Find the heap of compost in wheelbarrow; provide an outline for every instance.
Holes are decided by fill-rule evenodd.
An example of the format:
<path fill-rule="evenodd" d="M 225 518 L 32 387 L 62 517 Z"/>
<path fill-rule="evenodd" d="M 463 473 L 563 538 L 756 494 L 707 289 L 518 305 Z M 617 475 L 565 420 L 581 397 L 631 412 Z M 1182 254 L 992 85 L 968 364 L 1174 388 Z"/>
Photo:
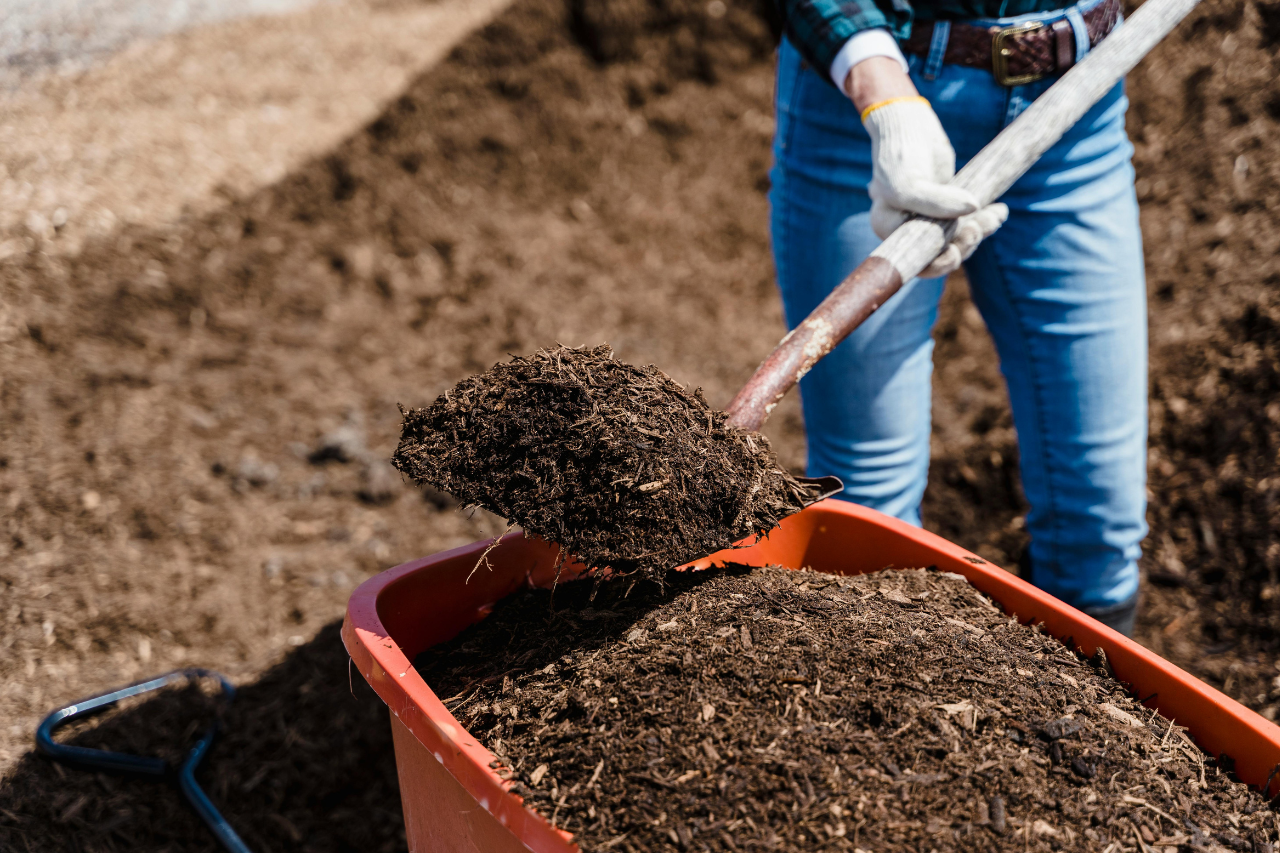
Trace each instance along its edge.
<path fill-rule="evenodd" d="M 656 579 L 673 567 L 721 549 L 744 537 L 765 532 L 818 497 L 816 489 L 799 482 L 782 468 L 764 436 L 728 426 L 726 415 L 710 407 L 698 389 L 691 393 L 655 367 L 636 367 L 616 360 L 609 346 L 591 349 L 555 348 L 500 364 L 483 374 L 466 379 L 426 408 L 404 412 L 403 432 L 392 464 L 414 480 L 446 491 L 465 503 L 484 508 L 561 547 L 590 567 L 611 567 L 617 576 L 638 571 Z"/>
<path fill-rule="evenodd" d="M 1055 639 L 1005 616 L 960 577 L 914 569 L 847 578 L 775 569 L 669 573 L 664 592 L 648 582 L 606 584 L 590 602 L 591 583 L 561 584 L 552 610 L 543 589 L 514 594 L 453 641 L 422 653 L 415 665 L 460 721 L 492 751 L 528 805 L 574 835 L 584 851 L 912 851 L 1249 851 L 1273 853 L 1278 817 L 1258 794 L 1230 776 L 1230 759 L 1205 756 L 1176 725 L 1138 704 L 1106 671 L 1105 657 L 1083 662 Z"/>

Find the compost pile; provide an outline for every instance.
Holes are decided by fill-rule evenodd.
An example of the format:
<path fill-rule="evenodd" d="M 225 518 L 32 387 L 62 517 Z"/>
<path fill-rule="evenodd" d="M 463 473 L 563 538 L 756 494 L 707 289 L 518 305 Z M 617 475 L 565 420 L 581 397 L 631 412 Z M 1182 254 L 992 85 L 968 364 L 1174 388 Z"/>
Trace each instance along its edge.
<path fill-rule="evenodd" d="M 465 503 L 480 506 L 564 548 L 587 565 L 626 574 L 638 571 L 657 580 L 670 568 L 726 547 L 747 536 L 763 534 L 816 498 L 818 493 L 783 470 L 765 438 L 728 425 L 726 415 L 709 407 L 699 388 L 691 393 L 655 367 L 636 367 L 617 360 L 608 346 L 577 349 L 562 346 L 500 364 L 483 374 L 466 379 L 426 408 L 405 412 L 402 436 L 392 464 L 414 480 L 446 491 Z"/>
<path fill-rule="evenodd" d="M 671 573 L 665 593 L 653 585 L 607 584 L 590 603 L 590 584 L 561 585 L 553 612 L 545 590 L 526 591 L 500 603 L 489 618 L 417 660 L 419 670 L 460 720 L 494 752 L 526 803 L 574 834 L 584 850 L 937 850 L 1272 849 L 1278 827 L 1264 800 L 1230 776 L 1230 761 L 1207 758 L 1176 725 L 1138 704 L 1107 674 L 1104 656 L 1086 664 L 1053 638 L 1004 615 L 959 576 L 915 569 L 846 578 L 777 569 L 732 568 L 721 572 Z"/>

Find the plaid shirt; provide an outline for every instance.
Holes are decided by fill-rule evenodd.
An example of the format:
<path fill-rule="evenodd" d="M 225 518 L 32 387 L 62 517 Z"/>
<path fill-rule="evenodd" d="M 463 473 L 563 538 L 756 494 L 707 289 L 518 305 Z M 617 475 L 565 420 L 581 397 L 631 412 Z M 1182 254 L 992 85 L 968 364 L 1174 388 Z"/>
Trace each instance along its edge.
<path fill-rule="evenodd" d="M 914 4 L 905 0 L 774 0 L 786 35 L 811 66 L 825 73 L 847 40 L 860 31 L 880 27 L 888 29 L 899 40 L 909 37 L 913 21 L 950 20 L 1005 17 L 1059 9 L 1070 4 L 1069 0 L 915 0 Z"/>

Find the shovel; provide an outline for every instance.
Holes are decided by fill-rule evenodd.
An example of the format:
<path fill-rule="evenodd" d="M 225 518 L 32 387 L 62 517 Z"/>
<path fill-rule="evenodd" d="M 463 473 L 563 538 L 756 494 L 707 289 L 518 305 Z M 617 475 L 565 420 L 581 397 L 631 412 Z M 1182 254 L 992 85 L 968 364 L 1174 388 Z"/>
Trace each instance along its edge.
<path fill-rule="evenodd" d="M 899 227 L 802 322 L 782 340 L 728 406 L 729 423 L 749 431 L 758 432 L 780 399 L 817 363 L 903 286 L 927 267 L 947 246 L 956 222 L 916 216 Z M 1052 86 L 963 167 L 951 182 L 971 191 L 983 206 L 998 199 L 1105 94 L 1120 80 L 1196 6 L 1200 0 L 1149 0 Z M 825 497 L 843 490 L 837 477 L 801 481 L 819 488 Z"/>

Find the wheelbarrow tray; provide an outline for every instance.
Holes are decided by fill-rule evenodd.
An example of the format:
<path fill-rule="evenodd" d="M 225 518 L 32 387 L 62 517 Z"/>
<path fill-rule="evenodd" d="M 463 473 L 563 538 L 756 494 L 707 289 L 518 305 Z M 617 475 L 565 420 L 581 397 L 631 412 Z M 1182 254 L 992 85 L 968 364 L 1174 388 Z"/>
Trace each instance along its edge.
<path fill-rule="evenodd" d="M 526 586 L 547 587 L 554 579 L 558 548 L 518 532 L 505 536 L 487 555 L 488 566 L 472 572 L 490 542 L 480 542 L 400 565 L 365 581 L 351 595 L 341 635 L 355 665 L 390 710 L 409 850 L 452 853 L 566 852 L 578 849 L 569 835 L 523 804 L 491 766 L 496 758 L 452 716 L 411 664 L 417 655 L 487 616 L 495 602 Z M 1232 756 L 1239 779 L 1262 787 L 1280 762 L 1280 727 L 1088 616 L 942 538 L 872 510 L 829 499 L 786 519 L 768 538 L 744 549 L 723 551 L 690 565 L 697 569 L 728 562 L 801 568 L 842 575 L 931 566 L 962 575 L 1022 622 L 1041 622 L 1047 632 L 1088 654 L 1104 649 L 1116 676 L 1167 718 L 1176 719 L 1207 752 Z M 578 575 L 584 567 L 570 563 L 561 580 Z M 1267 793 L 1274 796 L 1280 788 L 1277 778 Z"/>

